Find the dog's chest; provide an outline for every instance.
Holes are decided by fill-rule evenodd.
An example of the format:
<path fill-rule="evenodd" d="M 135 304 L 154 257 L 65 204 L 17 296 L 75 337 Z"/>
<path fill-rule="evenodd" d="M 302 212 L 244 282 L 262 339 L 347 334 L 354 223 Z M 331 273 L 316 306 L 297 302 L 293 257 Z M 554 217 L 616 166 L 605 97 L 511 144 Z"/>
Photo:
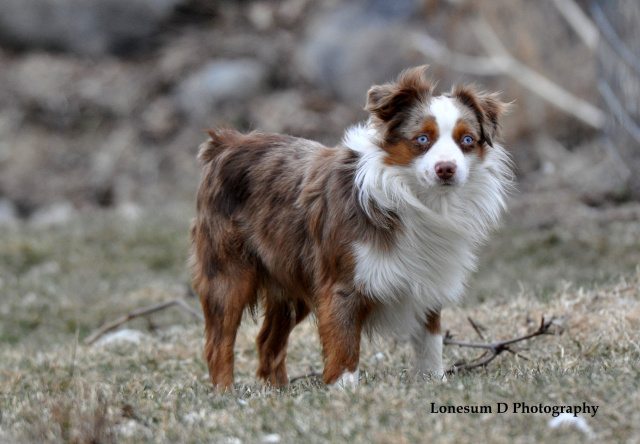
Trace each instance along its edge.
<path fill-rule="evenodd" d="M 381 248 L 370 242 L 358 242 L 353 245 L 356 260 L 355 275 L 356 284 L 369 297 L 383 305 L 394 306 L 412 306 L 415 311 L 434 311 L 456 302 L 462 295 L 466 279 L 475 264 L 475 257 L 471 243 L 460 233 L 450 226 L 446 227 L 430 224 L 428 220 L 416 219 L 409 219 L 403 223 L 403 229 L 396 236 L 394 244 L 391 248 Z"/>

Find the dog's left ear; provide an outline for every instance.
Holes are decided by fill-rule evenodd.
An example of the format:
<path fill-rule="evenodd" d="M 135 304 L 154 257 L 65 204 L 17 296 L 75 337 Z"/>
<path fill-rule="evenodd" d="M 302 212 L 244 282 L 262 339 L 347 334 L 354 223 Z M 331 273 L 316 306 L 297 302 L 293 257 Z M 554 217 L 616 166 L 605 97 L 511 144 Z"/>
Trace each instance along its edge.
<path fill-rule="evenodd" d="M 364 109 L 384 122 L 389 122 L 396 116 L 418 100 L 424 100 L 430 95 L 431 85 L 423 76 L 428 66 L 424 65 L 418 67 L 406 70 L 401 73 L 395 83 L 391 83 L 372 86 L 368 92 L 367 101 L 366 105 Z"/>
<path fill-rule="evenodd" d="M 498 136 L 500 127 L 500 121 L 503 115 L 509 110 L 510 104 L 502 102 L 497 93 L 476 92 L 472 87 L 456 87 L 453 91 L 452 95 L 474 111 L 481 127 L 483 141 L 492 147 L 494 138 Z"/>

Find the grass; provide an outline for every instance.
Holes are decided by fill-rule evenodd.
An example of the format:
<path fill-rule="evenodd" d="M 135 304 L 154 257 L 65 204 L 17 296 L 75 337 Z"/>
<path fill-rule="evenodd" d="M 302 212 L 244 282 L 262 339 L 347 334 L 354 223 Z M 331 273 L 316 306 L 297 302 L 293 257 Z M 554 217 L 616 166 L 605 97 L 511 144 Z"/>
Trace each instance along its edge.
<path fill-rule="evenodd" d="M 550 414 L 512 413 L 514 401 L 535 405 L 599 405 L 596 416 L 583 416 L 596 439 L 607 442 L 640 442 L 640 273 L 637 269 L 640 247 L 629 241 L 638 230 L 638 220 L 614 226 L 585 222 L 579 233 L 560 226 L 530 233 L 508 226 L 489 247 L 465 305 L 444 311 L 442 324 L 460 339 L 478 340 L 466 316 L 485 326 L 487 340 L 511 337 L 536 329 L 541 316 L 566 316 L 563 334 L 540 337 L 521 345 L 528 361 L 504 353 L 483 370 L 452 376 L 447 382 L 408 379 L 405 371 L 412 357 L 408 345 L 384 340 L 363 341 L 360 387 L 353 391 L 327 387 L 314 379 L 302 379 L 281 390 L 265 387 L 253 379 L 258 360 L 253 343 L 259 327 L 248 319 L 242 326 L 236 349 L 236 394 L 213 394 L 202 357 L 203 342 L 202 326 L 180 310 L 168 310 L 123 326 L 143 333 L 138 343 L 124 341 L 86 347 L 81 342 L 92 330 L 134 308 L 181 296 L 197 308 L 197 299 L 188 297 L 187 239 L 190 206 L 171 205 L 161 211 L 144 213 L 134 221 L 108 211 L 82 215 L 67 225 L 44 229 L 0 227 L 0 442 L 220 442 L 229 443 L 252 442 L 497 442 L 583 442 L 591 436 L 574 428 L 549 428 Z M 288 366 L 291 376 L 322 369 L 319 343 L 313 322 L 305 322 L 294 331 L 289 347 Z M 436 406 L 491 406 L 492 413 L 431 413 Z M 444 357 L 446 364 L 476 356 L 477 351 L 445 346 Z M 509 413 L 496 413 L 499 402 L 508 403 Z"/>

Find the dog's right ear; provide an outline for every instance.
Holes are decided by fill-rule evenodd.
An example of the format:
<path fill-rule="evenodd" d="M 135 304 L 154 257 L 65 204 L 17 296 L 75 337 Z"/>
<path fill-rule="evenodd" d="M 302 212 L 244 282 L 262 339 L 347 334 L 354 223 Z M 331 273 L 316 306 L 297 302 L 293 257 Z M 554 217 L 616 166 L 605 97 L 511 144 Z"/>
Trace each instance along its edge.
<path fill-rule="evenodd" d="M 394 113 L 394 96 L 396 96 L 395 85 L 389 84 L 383 85 L 375 85 L 370 88 L 368 92 L 365 110 L 384 121 L 388 121 Z"/>
<path fill-rule="evenodd" d="M 431 91 L 431 85 L 424 77 L 424 73 L 428 66 L 424 65 L 415 68 L 409 69 L 401 73 L 396 83 L 390 83 L 382 85 L 373 85 L 368 92 L 367 102 L 364 109 L 384 122 L 389 122 L 394 116 L 403 111 L 418 100 L 425 100 L 429 95 Z"/>

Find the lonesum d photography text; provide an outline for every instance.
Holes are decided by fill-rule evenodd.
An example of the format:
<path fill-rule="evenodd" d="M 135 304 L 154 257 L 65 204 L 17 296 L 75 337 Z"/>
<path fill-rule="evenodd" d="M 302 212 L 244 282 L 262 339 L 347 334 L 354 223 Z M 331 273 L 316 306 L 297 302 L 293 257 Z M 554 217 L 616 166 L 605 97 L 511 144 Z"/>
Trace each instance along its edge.
<path fill-rule="evenodd" d="M 578 405 L 545 405 L 541 403 L 537 404 L 528 404 L 524 402 L 516 402 L 510 403 L 499 402 L 494 405 L 438 405 L 434 402 L 431 402 L 430 413 L 456 413 L 460 414 L 471 413 L 503 413 L 526 414 L 549 414 L 554 417 L 564 413 L 571 414 L 575 417 L 580 414 L 587 415 L 594 417 L 599 409 L 599 405 L 588 405 L 585 401 Z"/>

